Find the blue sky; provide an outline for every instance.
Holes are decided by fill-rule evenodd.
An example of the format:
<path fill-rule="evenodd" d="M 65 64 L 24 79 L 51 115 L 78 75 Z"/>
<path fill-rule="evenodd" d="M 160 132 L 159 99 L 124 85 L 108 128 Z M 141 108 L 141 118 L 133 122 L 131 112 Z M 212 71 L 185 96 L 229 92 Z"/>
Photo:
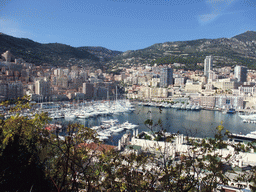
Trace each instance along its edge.
<path fill-rule="evenodd" d="M 161 43 L 169 41 L 177 41 L 192 40 L 206 38 L 216 38 L 225 37 L 229 38 L 249 30 L 256 31 L 256 0 L 71 0 L 0 0 L 0 32 L 17 37 L 29 38 L 34 41 L 42 43 L 53 43 L 58 42 L 76 47 L 83 46 L 101 46 L 109 49 L 122 51 L 142 49 L 157 43 Z"/>

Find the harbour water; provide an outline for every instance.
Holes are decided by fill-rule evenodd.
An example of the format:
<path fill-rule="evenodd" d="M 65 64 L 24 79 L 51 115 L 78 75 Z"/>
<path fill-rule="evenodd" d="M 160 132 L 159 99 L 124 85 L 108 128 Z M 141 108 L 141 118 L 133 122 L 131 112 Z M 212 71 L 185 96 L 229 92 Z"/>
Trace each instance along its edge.
<path fill-rule="evenodd" d="M 90 127 L 100 125 L 103 120 L 112 119 L 118 119 L 120 123 L 127 121 L 134 124 L 138 125 L 139 132 L 144 131 L 150 131 L 150 127 L 148 127 L 143 123 L 148 119 L 152 119 L 154 124 L 151 128 L 151 130 L 156 131 L 162 128 L 169 132 L 174 133 L 178 133 L 183 134 L 186 136 L 199 137 L 203 138 L 208 137 L 214 137 L 215 131 L 217 126 L 223 123 L 224 129 L 229 131 L 232 133 L 239 133 L 246 134 L 256 130 L 256 124 L 243 123 L 241 118 L 237 114 L 224 114 L 218 111 L 210 111 L 206 110 L 196 111 L 178 110 L 170 108 L 166 108 L 148 107 L 135 105 L 135 111 L 122 113 L 116 115 L 108 116 L 103 116 L 86 119 L 77 119 L 73 121 L 78 122 L 85 126 Z M 112 136 L 107 143 L 112 144 L 116 146 L 118 141 L 125 132 L 125 130 L 117 135 Z M 163 123 L 160 125 L 156 125 L 159 120 Z"/>

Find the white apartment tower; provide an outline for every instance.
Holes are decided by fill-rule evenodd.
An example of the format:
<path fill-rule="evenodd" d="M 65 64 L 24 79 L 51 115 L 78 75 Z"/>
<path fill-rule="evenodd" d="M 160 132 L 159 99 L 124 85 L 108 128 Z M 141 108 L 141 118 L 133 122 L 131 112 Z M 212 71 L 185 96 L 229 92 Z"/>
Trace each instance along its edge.
<path fill-rule="evenodd" d="M 58 68 L 54 70 L 54 75 L 58 77 L 59 77 L 63 76 L 63 69 L 62 68 Z"/>
<path fill-rule="evenodd" d="M 247 69 L 246 67 L 237 65 L 234 69 L 234 75 L 238 82 L 246 82 L 247 80 Z"/>
<path fill-rule="evenodd" d="M 212 56 L 206 56 L 205 60 L 204 61 L 204 74 L 207 78 L 208 80 L 209 78 L 210 72 L 212 69 Z"/>
<path fill-rule="evenodd" d="M 45 80 L 41 79 L 42 80 L 37 80 L 35 83 L 35 94 L 45 96 L 50 96 L 51 94 L 50 82 L 49 82 Z"/>

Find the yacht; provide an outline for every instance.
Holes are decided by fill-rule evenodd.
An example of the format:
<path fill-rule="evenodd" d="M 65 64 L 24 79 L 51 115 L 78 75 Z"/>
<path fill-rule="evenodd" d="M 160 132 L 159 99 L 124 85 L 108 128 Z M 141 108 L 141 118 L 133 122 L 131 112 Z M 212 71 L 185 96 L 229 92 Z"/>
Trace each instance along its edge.
<path fill-rule="evenodd" d="M 110 120 L 106 120 L 102 121 L 101 125 L 92 127 L 91 129 L 95 130 L 98 134 L 98 136 L 102 138 L 103 137 L 109 137 L 113 135 L 123 131 L 126 130 L 130 129 L 130 130 L 135 128 L 139 126 L 131 123 L 130 123 L 127 121 L 121 124 L 119 122 L 117 119 L 108 119 Z"/>
<path fill-rule="evenodd" d="M 97 136 L 97 138 L 101 141 L 110 139 L 106 136 Z"/>
<path fill-rule="evenodd" d="M 112 126 L 116 125 L 119 121 L 117 120 L 119 119 L 110 119 L 108 120 L 102 121 L 103 124 L 110 124 Z"/>
<path fill-rule="evenodd" d="M 64 115 L 61 113 L 52 113 L 48 116 L 53 119 L 57 119 L 64 118 Z"/>
<path fill-rule="evenodd" d="M 70 112 L 66 113 L 65 112 L 65 117 L 64 115 L 65 119 L 75 119 L 76 117 L 76 115 L 74 113 Z"/>
<path fill-rule="evenodd" d="M 162 103 L 162 105 L 161 103 L 162 107 L 166 108 L 170 108 L 172 105 L 169 103 Z"/>
<path fill-rule="evenodd" d="M 77 118 L 82 119 L 90 118 L 88 117 L 91 115 L 84 113 L 79 113 L 78 115 L 77 113 Z"/>
<path fill-rule="evenodd" d="M 199 105 L 197 105 L 194 110 L 195 111 L 200 111 L 201 110 L 201 106 Z"/>
<path fill-rule="evenodd" d="M 229 114 L 233 114 L 236 113 L 236 112 L 234 108 L 231 108 L 227 110 L 228 115 Z"/>
<path fill-rule="evenodd" d="M 139 126 L 128 122 L 127 120 L 126 122 L 124 122 L 121 126 L 126 129 L 133 129 Z"/>
<path fill-rule="evenodd" d="M 186 106 L 188 105 L 184 104 L 179 108 L 182 110 L 186 110 Z"/>
<path fill-rule="evenodd" d="M 120 127 L 112 131 L 115 133 L 121 132 L 125 130 L 124 129 L 123 127 Z"/>
<path fill-rule="evenodd" d="M 238 116 L 243 119 L 248 120 L 256 120 L 256 113 L 239 113 L 239 115 Z"/>
<path fill-rule="evenodd" d="M 256 131 L 254 131 L 245 135 L 241 134 L 234 134 L 232 133 L 229 135 L 233 138 L 242 140 L 251 141 L 256 141 Z"/>
<path fill-rule="evenodd" d="M 191 109 L 192 111 L 196 109 L 196 105 L 195 104 L 191 106 Z"/>
<path fill-rule="evenodd" d="M 193 105 L 189 104 L 186 106 L 186 110 L 191 110 L 192 106 Z"/>
<path fill-rule="evenodd" d="M 172 104 L 172 108 L 176 109 L 180 109 L 182 105 L 181 103 L 177 103 L 173 105 Z"/>

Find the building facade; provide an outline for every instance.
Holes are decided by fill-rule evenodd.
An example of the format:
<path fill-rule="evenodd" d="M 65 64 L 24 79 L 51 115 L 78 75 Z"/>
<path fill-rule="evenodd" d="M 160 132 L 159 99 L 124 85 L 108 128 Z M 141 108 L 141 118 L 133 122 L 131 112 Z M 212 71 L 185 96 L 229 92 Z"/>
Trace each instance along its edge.
<path fill-rule="evenodd" d="M 238 84 L 237 81 L 233 80 L 232 81 L 229 77 L 228 79 L 221 79 L 212 83 L 214 87 L 219 88 L 217 89 L 227 90 L 236 89 L 238 88 Z"/>
<path fill-rule="evenodd" d="M 210 72 L 212 69 L 212 56 L 206 56 L 206 57 L 204 61 L 204 74 L 207 78 L 208 79 L 209 79 L 210 73 Z"/>
<path fill-rule="evenodd" d="M 240 95 L 244 95 L 253 96 L 256 94 L 256 86 L 254 85 L 242 85 L 238 87 L 239 93 Z"/>
<path fill-rule="evenodd" d="M 246 82 L 247 80 L 247 69 L 246 67 L 237 65 L 234 69 L 234 76 L 237 80 L 239 82 Z"/>
<path fill-rule="evenodd" d="M 225 95 L 221 95 L 219 96 L 203 96 L 199 97 L 200 101 L 200 105 L 205 108 L 207 108 L 214 109 L 212 108 L 227 109 L 232 108 L 239 109 L 243 109 L 244 103 L 244 98 L 240 96 Z"/>
<path fill-rule="evenodd" d="M 39 80 L 35 81 L 35 94 L 45 96 L 43 97 L 47 97 L 51 95 L 51 89 L 50 82 L 46 80 L 40 79 L 42 80 Z"/>
<path fill-rule="evenodd" d="M 0 95 L 3 101 L 4 100 L 8 100 L 15 99 L 23 97 L 23 86 L 21 82 L 1 82 L 0 85 Z"/>
<path fill-rule="evenodd" d="M 168 87 L 168 86 L 173 84 L 173 69 L 168 67 L 164 67 L 161 69 L 160 76 L 160 87 L 164 88 Z"/>
<path fill-rule="evenodd" d="M 92 98 L 94 94 L 94 85 L 92 83 L 88 83 L 87 82 L 83 83 L 83 85 L 82 91 L 85 95 L 85 98 Z"/>
<path fill-rule="evenodd" d="M 200 92 L 202 91 L 202 87 L 203 87 L 202 83 L 200 82 L 187 81 L 186 85 L 185 86 L 185 91 L 189 93 L 193 93 Z"/>

